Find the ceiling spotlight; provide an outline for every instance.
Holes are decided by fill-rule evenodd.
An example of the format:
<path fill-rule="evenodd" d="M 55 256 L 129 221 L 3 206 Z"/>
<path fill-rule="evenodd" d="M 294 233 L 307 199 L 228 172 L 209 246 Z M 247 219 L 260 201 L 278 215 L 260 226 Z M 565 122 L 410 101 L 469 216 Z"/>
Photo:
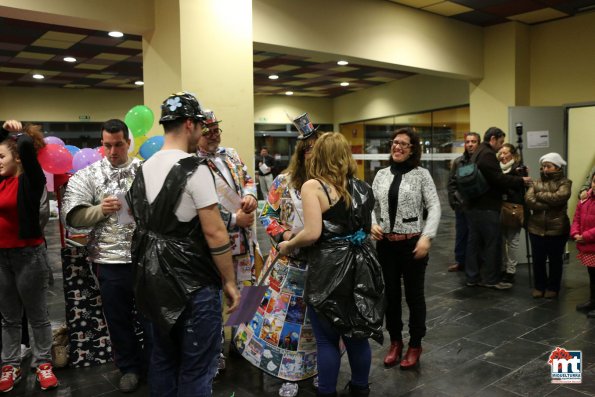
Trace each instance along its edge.
<path fill-rule="evenodd" d="M 140 81 L 135 81 L 134 84 L 138 86 L 143 86 L 144 84 L 144 82 L 139 80 Z"/>
<path fill-rule="evenodd" d="M 339 60 L 337 63 L 338 65 L 343 66 L 347 65 L 350 63 L 347 61 L 343 60 Z"/>
<path fill-rule="evenodd" d="M 346 87 L 350 85 L 350 83 L 348 82 L 342 82 L 341 81 L 340 86 Z"/>
<path fill-rule="evenodd" d="M 272 80 L 275 80 L 279 78 L 279 76 L 274 74 L 273 75 L 269 75 L 268 78 Z"/>
<path fill-rule="evenodd" d="M 123 33 L 118 31 L 112 31 L 108 33 L 108 35 L 115 38 L 119 38 L 123 37 Z"/>
<path fill-rule="evenodd" d="M 41 74 L 33 74 L 33 76 L 31 76 L 35 79 L 39 79 L 40 80 L 45 78 L 45 76 Z"/>
<path fill-rule="evenodd" d="M 72 57 L 65 57 L 62 59 L 66 62 L 72 63 L 77 61 L 76 58 Z"/>
<path fill-rule="evenodd" d="M 290 96 L 294 94 L 293 91 L 286 91 L 285 94 L 286 95 Z"/>

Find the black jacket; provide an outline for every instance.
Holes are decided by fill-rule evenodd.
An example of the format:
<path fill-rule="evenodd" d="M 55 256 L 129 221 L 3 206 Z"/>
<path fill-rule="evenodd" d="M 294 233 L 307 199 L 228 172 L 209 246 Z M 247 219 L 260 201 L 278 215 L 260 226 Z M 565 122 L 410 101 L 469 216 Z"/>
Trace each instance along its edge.
<path fill-rule="evenodd" d="M 465 150 L 462 156 L 456 158 L 453 162 L 451 166 L 447 187 L 448 195 L 448 199 L 450 207 L 454 210 L 463 210 L 464 203 L 463 197 L 458 193 L 457 184 L 457 180 L 456 175 L 458 168 L 468 163 L 470 159 L 469 153 Z"/>
<path fill-rule="evenodd" d="M 273 157 L 269 155 L 263 157 L 261 156 L 258 157 L 257 164 L 256 168 L 259 175 L 264 175 L 260 169 L 258 165 L 261 161 L 262 162 L 267 165 L 266 166 L 270 168 L 272 170 L 268 173 L 273 173 L 275 170 L 276 163 L 274 157 Z"/>
<path fill-rule="evenodd" d="M 17 148 L 23 169 L 23 173 L 19 177 L 19 182 L 17 196 L 17 207 L 19 223 L 18 235 L 20 239 L 29 239 L 42 237 L 42 231 L 40 225 L 39 216 L 40 202 L 46 183 L 45 175 L 38 161 L 32 138 L 28 134 L 23 134 L 17 137 Z M 10 132 L 0 127 L 0 143 L 8 138 Z M 0 181 L 6 179 L 6 177 L 0 177 Z"/>
<path fill-rule="evenodd" d="M 523 178 L 519 176 L 505 175 L 502 171 L 493 148 L 487 142 L 483 142 L 478 147 L 476 153 L 474 153 L 477 166 L 486 180 L 489 186 L 489 190 L 481 196 L 469 201 L 468 206 L 471 209 L 491 210 L 500 211 L 502 203 L 502 196 L 509 188 L 518 189 L 523 188 L 524 184 Z"/>

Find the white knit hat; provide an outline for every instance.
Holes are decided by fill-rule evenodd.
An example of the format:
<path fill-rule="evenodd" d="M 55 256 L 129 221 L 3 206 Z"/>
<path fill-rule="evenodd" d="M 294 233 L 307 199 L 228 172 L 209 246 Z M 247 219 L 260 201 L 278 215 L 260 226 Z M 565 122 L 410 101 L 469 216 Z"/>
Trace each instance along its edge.
<path fill-rule="evenodd" d="M 557 153 L 553 152 L 552 152 L 542 156 L 539 161 L 539 162 L 541 166 L 544 162 L 548 162 L 553 164 L 560 168 L 567 165 L 566 161 Z"/>

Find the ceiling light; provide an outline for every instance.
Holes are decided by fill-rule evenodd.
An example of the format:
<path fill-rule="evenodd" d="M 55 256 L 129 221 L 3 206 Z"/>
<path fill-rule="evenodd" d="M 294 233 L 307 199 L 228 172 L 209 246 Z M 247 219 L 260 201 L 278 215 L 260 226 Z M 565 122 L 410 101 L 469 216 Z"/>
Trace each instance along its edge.
<path fill-rule="evenodd" d="M 279 76 L 274 74 L 273 75 L 269 75 L 268 78 L 272 80 L 275 80 L 279 78 Z"/>
<path fill-rule="evenodd" d="M 33 74 L 32 78 L 33 77 L 35 79 L 44 79 L 45 77 L 44 75 L 40 74 Z"/>
<path fill-rule="evenodd" d="M 65 57 L 62 59 L 66 62 L 72 63 L 77 61 L 76 58 L 72 57 Z"/>
<path fill-rule="evenodd" d="M 140 81 L 135 81 L 134 84 L 138 86 L 143 86 L 144 84 L 144 82 L 139 80 Z"/>
<path fill-rule="evenodd" d="M 117 38 L 123 37 L 123 33 L 118 31 L 112 31 L 107 34 L 112 37 Z"/>
<path fill-rule="evenodd" d="M 350 85 L 350 83 L 348 82 L 341 82 L 340 85 L 341 86 L 345 87 Z"/>
<path fill-rule="evenodd" d="M 294 94 L 293 91 L 286 91 L 285 94 L 286 95 L 290 96 Z"/>
<path fill-rule="evenodd" d="M 347 65 L 350 63 L 347 61 L 343 60 L 339 60 L 337 63 L 338 65 L 343 66 Z"/>

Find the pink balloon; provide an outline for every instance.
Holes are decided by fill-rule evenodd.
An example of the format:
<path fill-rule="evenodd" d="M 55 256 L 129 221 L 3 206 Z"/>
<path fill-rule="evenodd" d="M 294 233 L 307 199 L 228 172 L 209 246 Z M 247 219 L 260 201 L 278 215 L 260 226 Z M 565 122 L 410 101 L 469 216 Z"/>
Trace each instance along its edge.
<path fill-rule="evenodd" d="M 55 143 L 51 143 L 46 145 L 38 151 L 38 161 L 44 170 L 52 174 L 62 174 L 70 170 L 72 166 L 73 158 L 69 151 L 63 146 Z"/>
<path fill-rule="evenodd" d="M 104 146 L 101 146 L 96 148 L 97 151 L 101 156 L 103 159 L 105 156 Z"/>
<path fill-rule="evenodd" d="M 60 138 L 53 136 L 48 136 L 44 138 L 44 142 L 47 144 L 57 144 L 63 146 L 65 146 L 65 144 Z"/>
<path fill-rule="evenodd" d="M 72 168 L 73 168 L 75 172 L 88 166 L 96 162 L 101 160 L 101 156 L 97 150 L 89 148 L 85 148 L 77 152 L 73 158 L 72 164 Z"/>

